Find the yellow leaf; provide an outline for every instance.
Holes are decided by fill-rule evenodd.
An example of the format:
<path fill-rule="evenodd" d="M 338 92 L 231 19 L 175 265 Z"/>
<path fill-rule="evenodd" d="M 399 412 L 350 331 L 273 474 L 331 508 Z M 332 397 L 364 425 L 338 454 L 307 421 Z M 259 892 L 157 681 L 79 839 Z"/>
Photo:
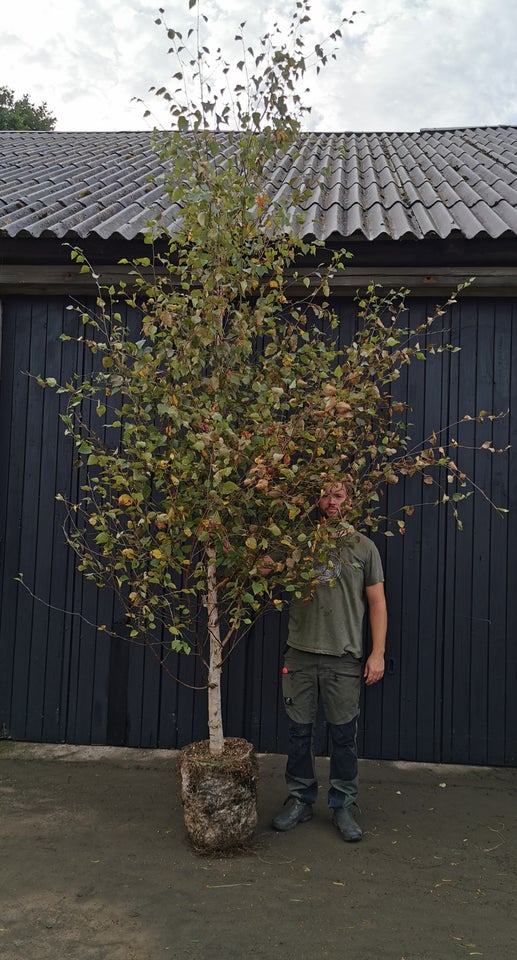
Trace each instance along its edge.
<path fill-rule="evenodd" d="M 121 494 L 118 499 L 118 505 L 121 506 L 130 506 L 134 503 L 130 495 L 126 494 Z"/>
<path fill-rule="evenodd" d="M 151 556 L 156 559 L 161 560 L 164 556 L 164 555 L 160 549 L 155 549 L 151 551 Z"/>

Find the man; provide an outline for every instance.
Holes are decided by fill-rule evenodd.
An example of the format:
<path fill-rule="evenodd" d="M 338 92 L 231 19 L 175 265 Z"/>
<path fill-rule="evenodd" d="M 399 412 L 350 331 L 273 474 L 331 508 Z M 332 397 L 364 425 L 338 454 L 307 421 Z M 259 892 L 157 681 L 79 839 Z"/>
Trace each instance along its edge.
<path fill-rule="evenodd" d="M 289 743 L 285 778 L 290 795 L 282 810 L 272 821 L 275 830 L 285 831 L 311 819 L 318 788 L 314 770 L 313 731 L 318 704 L 321 699 L 332 742 L 328 804 L 333 813 L 333 821 L 346 842 L 361 841 L 362 831 L 349 811 L 358 793 L 358 772 L 356 739 L 363 652 L 363 621 L 368 607 L 372 647 L 362 672 L 367 686 L 377 683 L 383 676 L 387 618 L 381 560 L 376 547 L 367 537 L 355 532 L 345 536 L 341 547 L 316 574 L 319 581 L 311 600 L 293 602 L 290 612 L 287 648 L 282 675 L 284 703 L 289 720 Z M 346 484 L 341 482 L 324 489 L 318 503 L 320 513 L 331 522 L 345 516 L 349 505 L 349 494 Z"/>

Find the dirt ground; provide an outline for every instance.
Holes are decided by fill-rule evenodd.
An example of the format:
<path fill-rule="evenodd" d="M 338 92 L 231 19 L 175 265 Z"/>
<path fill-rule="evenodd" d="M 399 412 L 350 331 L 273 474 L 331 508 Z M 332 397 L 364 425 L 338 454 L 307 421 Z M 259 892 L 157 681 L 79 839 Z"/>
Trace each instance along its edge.
<path fill-rule="evenodd" d="M 259 823 L 254 852 L 229 859 L 205 859 L 192 852 L 184 835 L 174 752 L 16 744 L 0 742 L 0 957 L 4 960 L 315 960 L 322 958 L 357 960 L 458 960 L 476 956 L 489 960 L 514 960 L 517 956 L 517 770 L 361 762 L 361 813 L 364 841 L 347 846 L 332 826 L 322 790 L 314 820 L 282 835 L 271 830 L 269 822 L 284 800 L 283 756 L 260 757 Z M 322 783 L 327 777 L 327 760 L 320 761 Z"/>

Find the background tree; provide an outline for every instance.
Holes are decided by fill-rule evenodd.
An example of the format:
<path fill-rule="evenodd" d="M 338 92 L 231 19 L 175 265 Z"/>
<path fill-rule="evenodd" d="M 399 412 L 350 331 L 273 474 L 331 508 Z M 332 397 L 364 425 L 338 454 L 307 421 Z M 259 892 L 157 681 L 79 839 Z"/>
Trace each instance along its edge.
<path fill-rule="evenodd" d="M 0 130 L 37 130 L 52 131 L 55 127 L 56 119 L 51 113 L 45 101 L 39 107 L 32 103 L 27 94 L 16 100 L 14 91 L 6 86 L 2 86 L 0 90 Z"/>
<path fill-rule="evenodd" d="M 303 34 L 309 19 L 309 2 L 300 0 L 285 39 L 277 27 L 252 49 L 237 35 L 242 55 L 232 66 L 218 52 L 213 62 L 202 36 L 203 18 L 196 5 L 196 22 L 185 40 L 177 30 L 166 28 L 176 62 L 177 90 L 155 92 L 169 101 L 174 131 L 157 144 L 169 172 L 168 190 L 178 212 L 172 238 L 155 222 L 149 236 L 150 254 L 132 264 L 132 282 L 118 290 L 100 286 L 96 312 L 83 311 L 84 342 L 96 357 L 95 371 L 58 387 L 69 399 L 64 421 L 87 472 L 79 501 L 68 505 L 68 536 L 85 575 L 100 586 L 111 585 L 124 605 L 133 638 L 142 637 L 159 654 L 164 642 L 177 652 L 198 653 L 207 671 L 210 747 L 215 755 L 224 751 L 220 690 L 222 665 L 240 636 L 269 604 L 281 609 L 286 597 L 308 598 L 314 588 L 314 570 L 355 526 L 374 531 L 382 520 L 382 486 L 419 472 L 432 482 L 431 468 L 446 469 L 447 480 L 435 499 L 454 506 L 467 494 L 467 479 L 436 434 L 412 447 L 403 403 L 392 401 L 392 385 L 405 365 L 425 358 L 429 333 L 443 309 L 413 332 L 404 323 L 404 294 L 381 295 L 373 285 L 359 303 L 360 327 L 351 344 L 339 349 L 336 317 L 328 301 L 334 271 L 344 266 L 346 254 L 329 255 L 321 245 L 301 239 L 291 227 L 291 209 L 302 209 L 310 190 L 303 181 L 301 121 L 305 110 L 298 88 L 307 68 Z M 347 521 L 323 522 L 314 517 L 314 504 L 322 487 L 348 474 L 354 504 Z M 135 330 L 123 325 L 119 304 L 122 298 L 136 313 Z M 284 157 L 287 171 L 280 190 L 270 175 Z M 317 45 L 313 53 L 318 68 L 326 61 L 324 49 Z M 82 252 L 73 250 L 73 258 L 88 271 Z M 264 556 L 273 557 L 273 568 L 264 571 Z M 404 514 L 394 524 L 403 533 Z M 39 383 L 55 387 L 52 377 Z M 233 69 L 244 79 L 231 80 Z"/>

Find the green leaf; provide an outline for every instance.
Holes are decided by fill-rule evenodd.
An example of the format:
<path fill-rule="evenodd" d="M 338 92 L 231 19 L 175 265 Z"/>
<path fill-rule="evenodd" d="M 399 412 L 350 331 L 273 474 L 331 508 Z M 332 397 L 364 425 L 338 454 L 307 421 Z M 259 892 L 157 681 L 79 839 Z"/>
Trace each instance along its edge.
<path fill-rule="evenodd" d="M 223 495 L 227 495 L 236 492 L 240 492 L 240 488 L 235 482 L 231 481 L 227 481 L 221 485 L 221 491 Z"/>

